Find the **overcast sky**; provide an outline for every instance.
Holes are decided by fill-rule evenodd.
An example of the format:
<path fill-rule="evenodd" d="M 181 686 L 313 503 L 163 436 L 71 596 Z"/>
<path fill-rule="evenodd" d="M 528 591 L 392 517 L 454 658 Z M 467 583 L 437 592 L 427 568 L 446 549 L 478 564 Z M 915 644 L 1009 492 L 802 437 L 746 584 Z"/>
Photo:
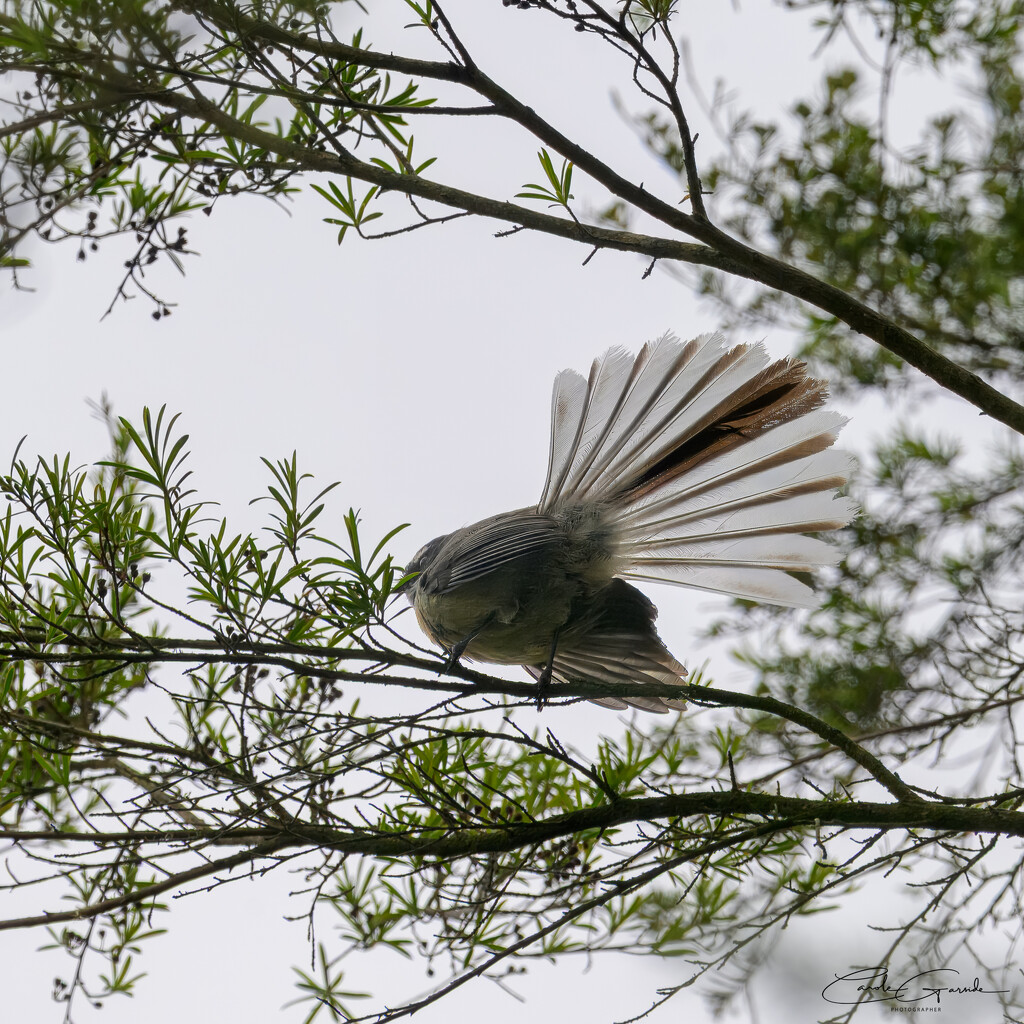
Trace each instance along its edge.
<path fill-rule="evenodd" d="M 108 392 L 117 412 L 136 418 L 144 405 L 170 407 L 192 438 L 194 485 L 242 530 L 258 524 L 259 509 L 247 506 L 267 482 L 259 458 L 299 453 L 301 466 L 324 482 L 337 479 L 334 527 L 349 504 L 361 508 L 368 538 L 407 520 L 413 525 L 394 545 L 404 559 L 429 538 L 490 514 L 536 501 L 545 470 L 551 380 L 565 366 L 585 371 L 593 357 L 616 343 L 633 349 L 669 330 L 687 338 L 718 327 L 714 313 L 666 273 L 643 276 L 643 260 L 604 251 L 582 267 L 586 249 L 525 232 L 495 240 L 500 224 L 467 219 L 386 242 L 336 244 L 324 201 L 305 192 L 284 213 L 263 201 L 239 199 L 189 223 L 189 242 L 203 257 L 187 260 L 188 276 L 156 275 L 157 287 L 177 303 L 172 316 L 154 323 L 142 298 L 100 319 L 116 288 L 126 249 L 109 243 L 82 265 L 71 246 L 35 251 L 36 269 L 22 279 L 36 291 L 4 294 L 0 314 L 8 371 L 0 446 L 8 454 L 27 433 L 25 452 L 66 452 L 83 464 L 104 456 L 104 428 L 90 417 L 85 400 Z M 303 924 L 282 919 L 303 909 L 284 897 L 293 880 L 280 870 L 267 878 L 223 887 L 210 896 L 180 900 L 158 921 L 170 934 L 148 944 L 139 966 L 150 973 L 133 1000 L 111 999 L 101 1015 L 79 1004 L 75 1021 L 178 1023 L 182 1015 L 222 1023 L 267 1019 L 294 996 L 290 966 L 308 961 Z M 614 110 L 610 82 L 626 91 L 629 76 L 592 41 L 540 15 L 473 0 L 447 5 L 482 66 L 563 129 L 666 197 L 678 194 L 668 173 L 658 168 Z M 812 59 L 813 39 L 799 19 L 766 2 L 684 4 L 674 27 L 690 40 L 697 75 L 708 94 L 719 75 L 736 88 L 743 104 L 770 116 L 812 90 L 838 54 Z M 685 964 L 618 958 L 600 961 L 584 976 L 582 962 L 539 967 L 515 986 L 525 1005 L 483 980 L 416 1016 L 426 1024 L 489 1013 L 493 1019 L 621 1019 L 643 1010 L 657 987 L 685 977 Z M 457 167 L 464 181 L 510 196 L 538 173 L 534 145 L 482 117 L 468 127 L 431 121 L 418 134 L 420 148 L 442 156 L 431 173 L 443 179 Z M 763 984 L 757 1019 L 766 1024 L 787 1018 L 786 992 L 812 1014 L 822 1013 L 818 967 L 832 955 L 840 968 L 869 940 L 857 909 L 823 934 L 795 924 L 774 977 Z M 58 1021 L 62 1010 L 49 1002 L 50 979 L 68 968 L 58 954 L 34 955 L 38 934 L 2 933 L 5 1020 Z M 694 634 L 725 602 L 658 587 L 659 627 L 671 650 L 692 666 L 712 656 L 711 673 L 719 686 L 744 686 L 748 677 L 721 651 L 695 645 Z M 613 712 L 573 706 L 571 726 L 549 711 L 551 728 L 612 734 L 623 724 Z M 380 1006 L 392 961 L 384 957 L 352 961 L 352 986 L 374 988 Z M 649 1019 L 656 1022 L 709 1020 L 698 995 L 683 994 Z M 898 83 L 893 116 L 906 127 L 920 124 L 924 107 L 913 83 Z M 793 340 L 780 331 L 764 339 L 775 355 L 788 354 Z M 710 149 L 713 134 L 690 100 L 691 121 Z M 848 443 L 869 435 L 876 421 L 852 423 Z M 365 41 L 385 49 L 389 32 L 370 28 Z M 829 952 L 815 963 L 805 953 L 812 941 Z M 582 204 L 593 191 L 578 177 L 574 191 Z M 23 901 L 24 913 L 37 906 L 34 892 Z M 302 1020 L 293 1009 L 280 1019 Z"/>

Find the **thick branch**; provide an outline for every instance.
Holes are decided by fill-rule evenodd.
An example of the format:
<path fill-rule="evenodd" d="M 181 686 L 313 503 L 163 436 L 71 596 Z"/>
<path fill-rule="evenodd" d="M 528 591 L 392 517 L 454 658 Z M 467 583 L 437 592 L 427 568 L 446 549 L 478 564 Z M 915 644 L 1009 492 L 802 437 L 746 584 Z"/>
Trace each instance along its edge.
<path fill-rule="evenodd" d="M 281 45 L 358 65 L 466 85 L 491 102 L 515 122 L 568 159 L 619 198 L 667 225 L 705 243 L 670 255 L 621 244 L 626 233 L 608 232 L 621 243 L 601 240 L 594 228 L 583 229 L 596 234 L 589 243 L 627 249 L 651 256 L 707 265 L 763 284 L 796 297 L 831 314 L 912 365 L 944 387 L 1017 432 L 1024 433 L 1024 408 L 977 376 L 941 354 L 889 318 L 839 288 L 753 248 L 731 236 L 703 218 L 690 215 L 614 172 L 609 166 L 544 120 L 540 115 L 484 74 L 476 65 L 465 67 L 449 62 L 430 62 L 370 51 L 293 32 L 238 14 L 236 28 Z M 383 172 L 378 166 L 343 159 L 342 172 L 358 179 L 566 237 L 587 241 L 573 233 L 527 222 L 520 207 L 488 200 L 415 177 Z M 181 7 L 223 22 L 223 10 L 196 1 Z M 210 117 L 218 127 L 235 135 L 244 126 L 228 117 L 231 126 Z M 279 152 L 265 137 L 258 145 Z M 337 173 L 338 167 L 317 166 L 317 170 Z"/>
<path fill-rule="evenodd" d="M 593 246 L 706 266 L 762 283 L 825 310 L 923 372 L 927 376 L 1017 432 L 1024 434 L 1024 408 L 984 380 L 942 355 L 879 312 L 840 289 L 750 247 L 703 221 L 696 220 L 631 185 L 623 189 L 612 188 L 618 176 L 590 173 L 607 186 L 639 207 L 708 244 L 698 246 L 660 237 L 596 227 L 534 211 L 506 201 L 495 200 L 414 175 L 399 174 L 350 156 L 313 151 L 238 120 L 215 107 L 175 93 L 164 92 L 150 96 L 151 100 L 182 113 L 212 122 L 225 133 L 285 158 L 297 168 L 331 174 L 341 173 L 395 192 L 415 196 Z M 594 161 L 580 161 L 575 145 L 566 147 L 578 167 Z"/>
<path fill-rule="evenodd" d="M 493 826 L 389 834 L 369 829 L 347 829 L 294 822 L 280 828 L 132 830 L 121 832 L 76 832 L 0 830 L 0 839 L 21 842 L 68 842 L 103 846 L 120 843 L 151 844 L 194 843 L 247 846 L 245 851 L 206 866 L 205 870 L 176 874 L 178 883 L 288 849 L 309 847 L 367 856 L 448 859 L 479 855 L 506 853 L 584 832 L 658 820 L 711 816 L 718 818 L 759 818 L 766 822 L 787 821 L 793 827 L 820 826 L 887 831 L 922 830 L 1024 837 L 1024 812 L 920 802 L 912 805 L 863 801 L 838 801 L 729 790 L 681 793 L 620 800 L 535 821 L 496 822 Z M 152 894 L 173 887 L 160 883 L 145 890 Z"/>
<path fill-rule="evenodd" d="M 702 245 L 587 226 L 460 190 L 410 174 L 398 174 L 345 153 L 331 154 L 305 148 L 228 115 L 215 104 L 172 91 L 140 91 L 136 82 L 111 66 L 91 61 L 104 86 L 135 100 L 144 99 L 212 123 L 224 133 L 288 160 L 295 169 L 346 175 L 389 189 L 595 246 L 636 252 L 654 259 L 669 259 L 704 265 L 753 280 L 817 306 L 879 344 L 992 417 L 1024 434 L 1024 407 L 977 376 L 942 355 L 895 322 L 844 291 L 735 239 L 704 219 L 694 217 L 616 174 L 611 168 L 555 128 L 475 67 L 397 57 L 295 33 L 239 15 L 233 15 L 231 28 L 286 46 L 368 67 L 402 71 L 411 75 L 464 84 L 487 98 L 508 117 L 567 158 L 618 197 L 674 229 L 698 239 Z M 181 7 L 222 22 L 226 13 L 220 8 L 194 2 Z M 38 66 L 41 73 L 77 77 L 71 67 Z M 93 71 L 80 76 L 92 80 Z"/>

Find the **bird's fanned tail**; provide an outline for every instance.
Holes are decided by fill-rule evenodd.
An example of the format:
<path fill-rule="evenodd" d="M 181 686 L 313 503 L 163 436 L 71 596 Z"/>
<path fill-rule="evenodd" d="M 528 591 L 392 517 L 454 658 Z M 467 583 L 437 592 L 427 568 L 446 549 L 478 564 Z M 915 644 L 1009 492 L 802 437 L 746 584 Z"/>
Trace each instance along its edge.
<path fill-rule="evenodd" d="M 717 333 L 682 344 L 668 336 L 645 346 L 635 359 L 617 348 L 595 361 L 588 380 L 570 370 L 559 374 L 554 387 L 549 472 L 538 511 L 543 513 L 591 502 L 603 503 L 614 540 L 616 576 L 670 583 L 775 604 L 806 607 L 816 603 L 812 589 L 793 575 L 836 563 L 838 555 L 833 546 L 804 535 L 842 527 L 856 514 L 856 504 L 835 494 L 851 470 L 851 457 L 829 449 L 845 420 L 821 408 L 828 395 L 827 383 L 807 376 L 804 363 L 787 359 L 771 362 L 761 344 L 727 349 Z"/>

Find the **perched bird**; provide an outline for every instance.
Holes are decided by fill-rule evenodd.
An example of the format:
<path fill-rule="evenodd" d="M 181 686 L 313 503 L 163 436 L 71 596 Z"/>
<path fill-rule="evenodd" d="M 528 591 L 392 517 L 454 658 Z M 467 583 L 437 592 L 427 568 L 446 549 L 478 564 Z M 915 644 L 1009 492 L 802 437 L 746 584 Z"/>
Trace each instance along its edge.
<path fill-rule="evenodd" d="M 498 515 L 432 540 L 406 565 L 406 589 L 422 629 L 449 654 L 451 667 L 462 657 L 491 663 L 523 665 L 540 683 L 538 702 L 543 702 L 550 681 L 681 683 L 686 672 L 655 632 L 655 604 L 625 580 L 665 582 L 777 605 L 808 607 L 816 603 L 813 589 L 795 576 L 838 561 L 834 547 L 804 534 L 840 528 L 856 514 L 855 503 L 835 493 L 851 469 L 851 456 L 830 448 L 845 419 L 823 408 L 828 383 L 808 377 L 804 363 L 788 359 L 771 362 L 762 344 L 727 348 L 720 333 L 682 343 L 669 335 L 646 345 L 635 358 L 616 347 L 594 361 L 588 379 L 569 369 L 555 377 L 547 479 L 538 505 Z M 637 696 L 594 700 L 616 710 L 629 706 L 660 712 L 684 706 L 685 701 Z"/>

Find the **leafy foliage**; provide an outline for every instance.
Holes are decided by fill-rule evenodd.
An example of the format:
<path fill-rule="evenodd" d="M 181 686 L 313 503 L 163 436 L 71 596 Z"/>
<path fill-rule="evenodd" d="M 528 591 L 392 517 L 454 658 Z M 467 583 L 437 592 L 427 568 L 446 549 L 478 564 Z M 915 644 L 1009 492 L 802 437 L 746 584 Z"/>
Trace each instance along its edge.
<path fill-rule="evenodd" d="M 722 92 L 712 112 L 728 142 L 727 153 L 704 174 L 705 183 L 731 211 L 725 222 L 732 231 L 805 268 L 909 327 L 960 365 L 1008 381 L 1019 380 L 1024 368 L 1021 311 L 1024 297 L 1024 159 L 1020 145 L 1024 124 L 1020 26 L 1024 9 L 1018 1 L 990 0 L 984 3 L 806 4 L 832 10 L 821 26 L 828 42 L 867 18 L 887 41 L 880 83 L 865 83 L 865 72 L 847 68 L 827 75 L 819 96 L 794 103 L 789 123 L 759 120 L 744 112 L 730 114 Z M 737 289 L 719 274 L 704 274 L 700 287 L 738 317 L 772 323 L 788 318 L 807 338 L 802 351 L 844 388 L 898 384 L 906 380 L 899 358 L 859 336 L 837 317 L 825 317 L 778 291 L 758 290 L 737 305 Z M 889 105 L 897 70 L 903 62 L 928 62 L 941 74 L 970 72 L 977 83 L 977 106 L 935 114 L 914 144 L 897 148 L 888 131 Z M 644 118 L 641 126 L 650 145 L 677 171 L 684 172 L 683 149 L 669 119 L 657 114 Z M 872 117 L 867 97 L 880 90 L 881 113 Z"/>
<path fill-rule="evenodd" d="M 465 682 L 432 680 L 441 661 L 404 650 L 386 621 L 398 573 L 383 551 L 392 531 L 366 557 L 355 513 L 345 515 L 346 550 L 318 533 L 332 488 L 313 488 L 294 458 L 266 463 L 268 524 L 261 534 L 237 534 L 188 488 L 187 436 L 164 410 L 144 413 L 140 425 L 110 418 L 115 453 L 91 471 L 71 469 L 66 460 L 15 461 L 0 487 L 10 504 L 0 545 L 4 687 L 2 773 L 4 834 L 31 848 L 39 880 L 62 881 L 73 908 L 18 923 L 46 923 L 77 966 L 56 992 L 67 1001 L 133 991 L 139 943 L 162 932 L 149 923 L 162 892 L 199 878 L 297 864 L 309 880 L 308 914 L 337 921 L 338 942 L 352 950 L 389 949 L 433 971 L 441 961 L 453 978 L 426 1002 L 482 971 L 515 970 L 514 961 L 616 950 L 686 957 L 698 974 L 734 960 L 740 939 L 752 971 L 781 920 L 820 909 L 820 897 L 847 894 L 862 875 L 883 869 L 909 854 L 970 854 L 971 836 L 935 847 L 912 834 L 873 858 L 870 844 L 833 859 L 828 850 L 849 849 L 844 814 L 892 828 L 885 805 L 856 802 L 839 787 L 854 784 L 858 764 L 887 789 L 893 780 L 871 756 L 796 707 L 710 689 L 698 678 L 687 690 L 696 704 L 751 708 L 750 724 L 693 713 L 654 730 L 638 722 L 586 752 L 567 747 L 551 732 L 526 734 L 509 711 L 532 696 L 531 687 L 460 670 Z M 301 973 L 299 990 L 340 1016 L 357 993 L 323 947 L 318 974 Z M 947 740 L 961 718 L 951 714 L 904 728 L 887 756 L 908 762 Z M 781 781 L 789 758 L 803 764 L 802 780 L 785 799 L 736 784 L 733 765 Z M 453 693 L 396 714 L 371 691 L 382 685 Z M 983 693 L 956 704 L 978 719 L 1006 706 L 1006 689 Z M 771 689 L 802 694 L 799 674 L 777 685 L 763 663 Z M 897 787 L 911 820 L 920 821 L 919 797 Z M 75 846 L 73 856 L 45 852 L 54 835 Z M 901 464 L 921 451 L 894 452 L 890 469 L 910 481 Z M 1011 789 L 981 802 L 1016 805 Z M 384 1018 L 413 1011 L 423 1000 L 400 1005 Z M 84 933 L 60 921 L 90 921 Z M 154 610 L 165 625 L 143 625 Z M 1006 671 L 1021 655 L 1010 646 Z M 819 694 L 826 717 L 836 708 Z M 836 744 L 852 761 L 836 761 Z"/>

